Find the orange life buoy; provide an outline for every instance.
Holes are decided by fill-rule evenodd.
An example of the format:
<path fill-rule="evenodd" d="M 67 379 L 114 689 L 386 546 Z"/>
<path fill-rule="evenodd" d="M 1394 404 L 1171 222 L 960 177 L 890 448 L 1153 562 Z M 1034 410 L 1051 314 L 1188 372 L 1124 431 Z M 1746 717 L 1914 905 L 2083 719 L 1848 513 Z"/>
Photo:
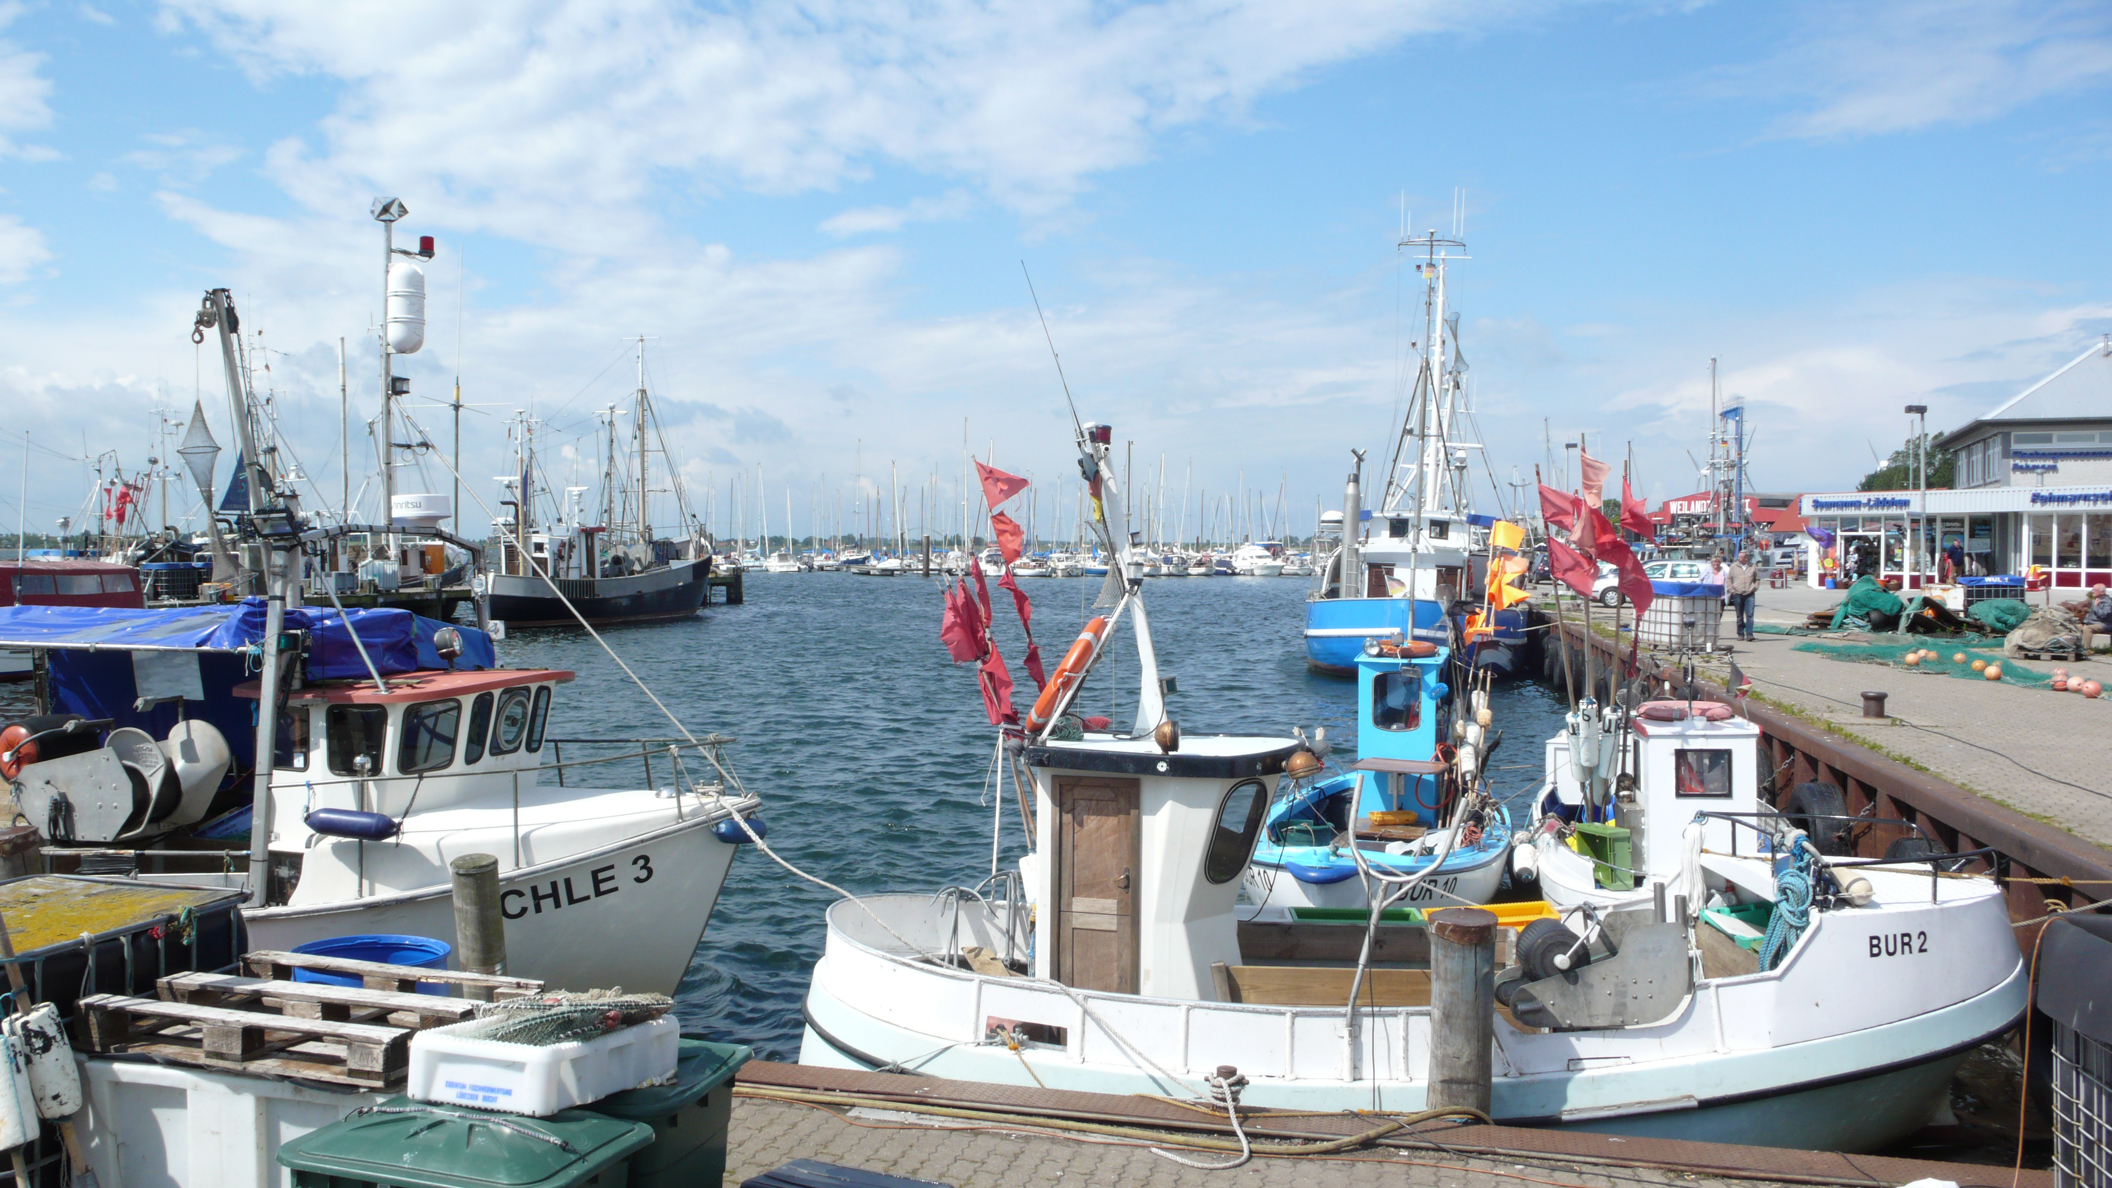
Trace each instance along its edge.
<path fill-rule="evenodd" d="M 1024 724 L 1027 734 L 1039 734 L 1053 719 L 1058 705 L 1069 689 L 1077 683 L 1090 663 L 1107 631 L 1108 621 L 1105 616 L 1096 616 L 1087 622 L 1037 699 Z"/>
<path fill-rule="evenodd" d="M 13 780 L 24 766 L 37 762 L 38 758 L 36 744 L 24 744 L 33 734 L 26 725 L 15 723 L 0 731 L 0 776 Z"/>
<path fill-rule="evenodd" d="M 1427 658 L 1436 654 L 1438 645 L 1426 640 L 1408 640 L 1402 642 L 1382 641 L 1377 644 L 1374 654 L 1389 657 Z"/>

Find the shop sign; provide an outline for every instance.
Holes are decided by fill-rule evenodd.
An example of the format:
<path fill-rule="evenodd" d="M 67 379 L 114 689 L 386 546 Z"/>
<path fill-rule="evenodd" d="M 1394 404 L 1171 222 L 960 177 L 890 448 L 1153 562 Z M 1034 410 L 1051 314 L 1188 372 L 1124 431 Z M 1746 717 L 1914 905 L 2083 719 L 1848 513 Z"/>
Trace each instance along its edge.
<path fill-rule="evenodd" d="M 2030 499 L 2031 505 L 2037 506 L 2112 505 L 2112 489 L 2094 491 L 2072 492 L 2032 491 Z"/>
<path fill-rule="evenodd" d="M 1900 497 L 1871 496 L 1862 498 L 1844 499 L 1813 498 L 1810 505 L 1814 511 L 1872 511 L 1906 509 L 1911 506 L 1911 499 Z"/>

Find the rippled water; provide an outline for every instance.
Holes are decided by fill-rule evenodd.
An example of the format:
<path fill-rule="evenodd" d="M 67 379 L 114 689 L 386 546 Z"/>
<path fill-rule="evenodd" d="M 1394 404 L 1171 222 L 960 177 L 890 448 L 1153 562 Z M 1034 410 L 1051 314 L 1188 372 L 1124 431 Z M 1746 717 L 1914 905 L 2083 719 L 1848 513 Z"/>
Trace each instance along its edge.
<path fill-rule="evenodd" d="M 740 738 L 727 755 L 744 783 L 763 798 L 772 846 L 802 868 L 856 893 L 973 884 L 990 873 L 992 808 L 985 786 L 994 743 L 970 667 L 952 665 L 937 639 L 941 591 L 933 579 L 821 574 L 748 575 L 745 606 L 712 606 L 694 621 L 607 631 L 605 637 L 692 731 L 716 730 Z M 1168 706 L 1187 733 L 1286 733 L 1294 726 L 1325 726 L 1351 750 L 1354 684 L 1310 674 L 1301 647 L 1306 581 L 1294 579 L 1168 579 L 1148 584 L 1146 598 L 1162 672 L 1179 680 Z M 823 940 L 823 911 L 834 897 L 751 852 L 740 855 L 679 995 L 686 1025 L 779 1059 L 795 1058 L 801 1029 L 799 1005 Z M 503 663 L 570 668 L 580 674 L 553 708 L 552 735 L 666 735 L 666 722 L 582 631 L 519 632 L 500 645 Z M 1556 728 L 1558 700 L 1538 685 L 1498 686 L 1495 721 L 1511 738 L 1493 757 L 1498 788 L 1515 793 L 1538 775 L 1539 742 Z M 1034 604 L 1037 634 L 1051 668 L 1086 619 L 1099 579 L 1024 581 Z M 1096 673 L 1084 696 L 1089 712 L 1134 714 L 1135 658 L 1125 629 L 1107 675 Z M 1020 666 L 1023 644 L 1005 592 L 996 589 L 1000 648 L 1023 686 L 1014 699 L 1024 709 L 1033 691 Z M 1024 847 L 1008 790 L 1003 857 L 1008 865 Z"/>

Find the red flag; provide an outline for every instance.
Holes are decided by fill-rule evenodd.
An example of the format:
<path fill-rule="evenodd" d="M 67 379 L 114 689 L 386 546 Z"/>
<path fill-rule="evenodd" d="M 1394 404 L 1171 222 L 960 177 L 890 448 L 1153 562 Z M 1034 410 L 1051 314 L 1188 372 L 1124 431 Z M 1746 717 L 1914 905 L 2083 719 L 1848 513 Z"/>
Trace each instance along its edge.
<path fill-rule="evenodd" d="M 1018 714 L 1012 703 L 1013 682 L 1001 656 L 993 644 L 980 666 L 979 679 L 989 721 L 993 725 L 1018 723 Z"/>
<path fill-rule="evenodd" d="M 1599 508 L 1603 501 L 1603 486 L 1610 469 L 1609 464 L 1593 458 L 1580 446 L 1579 452 L 1580 460 L 1581 489 L 1584 505 L 1593 508 Z"/>
<path fill-rule="evenodd" d="M 1028 486 L 1027 480 L 976 461 L 975 464 L 988 506 L 993 511 L 1010 498 Z"/>
<path fill-rule="evenodd" d="M 1007 565 L 1018 561 L 1023 553 L 1023 528 L 1002 512 L 991 515 L 993 536 Z"/>
<path fill-rule="evenodd" d="M 1635 607 L 1638 615 L 1646 611 L 1654 598 L 1654 590 L 1639 560 L 1620 537 L 1620 533 L 1598 509 L 1586 509 L 1587 529 L 1596 539 L 1595 557 L 1600 561 L 1612 564 L 1618 572 L 1618 588 Z"/>
<path fill-rule="evenodd" d="M 964 582 L 957 581 L 955 586 L 946 593 L 940 635 L 941 640 L 953 660 L 962 663 L 980 660 L 984 656 L 985 640 L 984 622 Z"/>
<path fill-rule="evenodd" d="M 1017 612 L 1020 618 L 1027 642 L 1027 650 L 1023 659 L 1024 666 L 1035 683 L 1037 691 L 1046 687 L 1047 680 L 1040 654 L 1031 632 L 1031 604 L 1027 595 L 1019 586 L 1014 575 L 1008 571 L 999 581 L 999 586 L 1012 594 Z"/>
<path fill-rule="evenodd" d="M 1647 515 L 1644 502 L 1634 496 L 1628 477 L 1624 473 L 1622 487 L 1621 514 L 1621 526 L 1636 533 L 1646 540 L 1655 541 L 1656 526 Z"/>
<path fill-rule="evenodd" d="M 1574 531 L 1577 502 L 1574 496 L 1554 489 L 1540 483 L 1539 490 L 1543 520 L 1551 527 Z"/>
<path fill-rule="evenodd" d="M 1584 597 L 1592 598 L 1596 572 L 1593 561 L 1557 539 L 1551 538 L 1547 541 L 1551 571 L 1556 578 Z"/>

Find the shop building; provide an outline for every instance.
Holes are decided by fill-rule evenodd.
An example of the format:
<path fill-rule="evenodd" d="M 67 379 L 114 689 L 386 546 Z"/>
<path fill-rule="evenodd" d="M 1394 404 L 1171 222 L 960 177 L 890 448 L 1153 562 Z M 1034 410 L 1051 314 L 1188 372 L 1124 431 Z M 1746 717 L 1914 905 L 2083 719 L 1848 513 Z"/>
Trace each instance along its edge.
<path fill-rule="evenodd" d="M 1932 575 L 1938 553 L 1956 541 L 1967 554 L 1966 576 L 2036 578 L 2058 589 L 2112 582 L 2112 339 L 2107 340 L 1973 422 L 1936 440 L 1935 447 L 1956 454 L 1954 489 L 1822 493 L 1803 496 L 1800 510 L 1820 538 L 1831 537 L 1812 576 L 1815 583 L 1828 574 L 1851 577 L 1863 571 L 1917 585 Z M 1910 559 L 1908 546 L 1918 530 L 1925 545 L 1918 561 Z"/>

